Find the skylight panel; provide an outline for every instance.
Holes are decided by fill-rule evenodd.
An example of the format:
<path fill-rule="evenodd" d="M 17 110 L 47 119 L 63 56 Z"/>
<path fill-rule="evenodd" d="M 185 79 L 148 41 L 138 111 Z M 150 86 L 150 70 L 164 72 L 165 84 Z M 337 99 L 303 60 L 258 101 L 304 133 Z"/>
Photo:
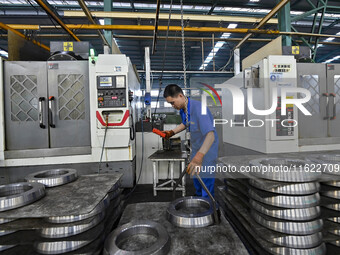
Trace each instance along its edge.
<path fill-rule="evenodd" d="M 0 55 L 1 57 L 5 57 L 8 58 L 8 52 L 7 52 L 4 50 L 0 50 Z"/>
<path fill-rule="evenodd" d="M 331 59 L 325 61 L 324 63 L 330 63 L 336 60 L 340 59 L 340 55 L 337 56 Z"/>

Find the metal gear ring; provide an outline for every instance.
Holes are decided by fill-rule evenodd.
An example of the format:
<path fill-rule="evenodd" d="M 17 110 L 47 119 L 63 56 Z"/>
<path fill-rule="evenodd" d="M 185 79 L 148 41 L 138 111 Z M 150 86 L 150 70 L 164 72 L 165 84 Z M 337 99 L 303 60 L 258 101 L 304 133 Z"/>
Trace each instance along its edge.
<path fill-rule="evenodd" d="M 25 177 L 25 180 L 29 182 L 38 182 L 43 184 L 47 187 L 53 187 L 62 185 L 73 181 L 77 179 L 77 171 L 74 169 L 52 169 L 50 170 L 46 170 L 30 174 L 29 175 Z"/>
<path fill-rule="evenodd" d="M 161 224 L 148 220 L 140 220 L 125 224 L 119 227 L 109 235 L 105 242 L 104 250 L 104 254 L 113 255 L 122 255 L 120 254 L 129 255 L 164 255 L 168 253 L 170 249 L 170 245 L 171 241 L 167 231 Z M 139 234 L 144 234 L 151 235 L 157 238 L 156 242 L 150 246 L 141 250 L 129 251 L 119 248 L 120 243 L 133 235 L 137 235 Z"/>
<path fill-rule="evenodd" d="M 208 226 L 214 224 L 214 213 L 212 205 L 209 199 L 201 197 L 184 197 L 174 200 L 169 206 L 167 210 L 167 217 L 170 222 L 174 225 L 179 227 L 190 228 L 196 228 Z M 203 211 L 192 213 L 188 213 L 180 211 L 182 209 L 192 209 L 197 208 L 203 209 Z"/>
<path fill-rule="evenodd" d="M 5 211 L 23 206 L 34 202 L 45 196 L 45 186 L 39 183 L 34 183 L 25 182 L 21 183 L 18 183 L 3 185 L 0 186 L 0 211 Z"/>

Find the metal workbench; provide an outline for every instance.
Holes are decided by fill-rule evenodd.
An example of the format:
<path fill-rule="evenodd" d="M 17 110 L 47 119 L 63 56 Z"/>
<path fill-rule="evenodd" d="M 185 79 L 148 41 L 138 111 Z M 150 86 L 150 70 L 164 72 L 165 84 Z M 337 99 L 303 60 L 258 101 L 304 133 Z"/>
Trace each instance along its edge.
<path fill-rule="evenodd" d="M 173 189 L 174 184 L 176 183 L 174 179 L 174 164 L 175 162 L 179 162 L 181 167 L 180 168 L 180 172 L 182 172 L 185 168 L 185 161 L 186 157 L 182 153 L 180 150 L 167 151 L 165 150 L 158 150 L 150 156 L 149 155 L 149 159 L 152 161 L 153 169 L 153 195 L 156 196 L 157 194 L 157 190 L 165 190 L 172 191 Z M 170 166 L 170 179 L 161 184 L 157 185 L 159 181 L 158 176 L 158 162 L 163 162 L 165 161 L 169 162 Z M 185 175 L 182 179 L 182 183 L 178 186 L 177 190 L 181 190 L 183 195 L 184 197 L 186 193 L 185 188 Z"/>

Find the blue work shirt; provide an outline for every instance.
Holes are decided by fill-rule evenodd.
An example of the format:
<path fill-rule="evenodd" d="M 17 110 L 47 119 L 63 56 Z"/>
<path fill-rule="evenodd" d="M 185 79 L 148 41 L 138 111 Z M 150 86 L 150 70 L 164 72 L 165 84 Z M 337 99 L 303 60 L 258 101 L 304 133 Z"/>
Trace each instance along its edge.
<path fill-rule="evenodd" d="M 216 166 L 216 161 L 218 154 L 218 138 L 217 133 L 213 124 L 213 117 L 209 109 L 207 107 L 207 114 L 203 115 L 201 113 L 201 102 L 188 98 L 188 119 L 190 124 L 189 127 L 191 135 L 191 139 L 190 140 L 192 149 L 192 153 L 191 158 L 194 157 L 201 147 L 204 141 L 207 134 L 212 131 L 214 132 L 215 139 L 209 150 L 204 157 L 202 166 L 209 166 L 213 165 Z M 183 125 L 186 125 L 186 115 L 185 111 L 181 108 L 180 113 Z"/>

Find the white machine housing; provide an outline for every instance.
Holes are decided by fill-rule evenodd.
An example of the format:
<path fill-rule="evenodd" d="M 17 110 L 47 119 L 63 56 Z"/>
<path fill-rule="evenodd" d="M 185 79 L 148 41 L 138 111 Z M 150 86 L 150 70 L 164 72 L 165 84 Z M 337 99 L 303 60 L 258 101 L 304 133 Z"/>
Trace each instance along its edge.
<path fill-rule="evenodd" d="M 273 103 L 272 94 L 273 90 L 277 90 L 278 101 L 281 99 L 280 88 L 285 87 L 296 88 L 296 62 L 293 56 L 269 56 L 250 68 L 245 70 L 236 76 L 230 79 L 223 84 L 217 85 L 218 88 L 222 88 L 222 102 L 223 100 L 222 115 L 223 119 L 229 122 L 223 125 L 223 141 L 228 143 L 264 153 L 272 153 L 298 151 L 297 135 L 297 128 L 292 127 L 290 128 L 278 127 L 279 121 L 271 121 L 269 120 L 280 119 L 276 115 L 281 113 L 279 107 L 270 115 L 261 116 L 255 115 L 249 110 L 247 100 L 247 90 L 252 87 L 253 97 L 253 104 L 255 109 L 260 110 L 270 109 Z M 241 89 L 244 96 L 245 108 L 245 114 L 240 116 L 233 115 L 233 100 L 231 92 L 225 88 L 228 83 Z M 285 119 L 291 118 L 297 120 L 298 115 L 295 105 L 291 111 L 287 113 L 291 115 Z M 283 131 L 277 132 L 277 128 L 290 129 Z M 295 93 L 288 95 L 292 98 L 297 98 Z M 228 125 L 232 121 L 239 124 L 233 125 Z M 258 73 L 258 76 L 252 77 L 253 73 Z M 260 126 L 264 123 L 263 127 L 253 127 Z"/>
<path fill-rule="evenodd" d="M 36 66 L 35 62 L 21 61 L 6 61 L 0 58 L 0 165 L 3 171 L 1 177 L 10 181 L 16 181 L 30 172 L 59 167 L 73 167 L 79 169 L 80 174 L 86 174 L 98 171 L 98 164 L 101 155 L 106 124 L 104 111 L 108 112 L 108 126 L 102 162 L 113 163 L 109 170 L 122 169 L 118 171 L 124 172 L 128 168 L 127 187 L 132 187 L 135 177 L 135 141 L 134 120 L 136 120 L 136 100 L 129 101 L 129 93 L 133 94 L 141 88 L 137 73 L 129 58 L 122 54 L 109 55 L 108 54 L 89 59 L 88 63 L 73 61 L 58 62 L 59 69 L 64 68 L 66 74 L 70 66 L 82 66 L 81 71 L 84 75 L 84 89 L 85 113 L 88 119 L 88 133 L 84 131 L 83 126 L 75 124 L 65 131 L 61 131 L 54 139 L 63 138 L 73 132 L 86 134 L 87 146 L 77 147 L 70 140 L 69 145 L 56 147 L 49 146 L 39 149 L 35 149 L 29 144 L 35 140 L 30 137 L 30 131 L 20 132 L 26 138 L 28 146 L 24 149 L 15 149 L 9 150 L 6 142 L 6 113 L 11 114 L 10 98 L 5 98 L 5 91 L 11 85 L 8 81 L 11 74 L 7 75 L 7 71 L 15 72 L 14 68 L 6 70 L 5 66 L 18 66 L 28 73 L 34 75 L 41 65 L 46 66 L 47 73 L 54 70 L 49 68 L 51 62 L 41 62 Z M 125 105 L 121 107 L 98 108 L 98 99 L 97 78 L 101 76 L 120 76 L 125 86 L 121 88 L 124 92 Z M 59 129 L 58 122 L 61 125 L 58 109 L 60 102 L 58 98 L 58 92 L 56 92 L 56 109 L 54 118 L 57 122 L 54 128 L 51 128 L 50 118 L 45 111 L 41 112 L 41 106 L 33 103 L 29 106 L 44 115 L 46 127 L 39 127 L 39 120 L 22 122 L 27 123 L 36 128 L 34 132 L 41 132 L 45 130 L 50 130 L 49 134 Z M 60 84 L 51 82 L 50 86 L 59 88 Z M 49 83 L 50 80 L 39 83 L 39 76 L 37 85 Z M 15 143 L 20 146 L 20 136 Z M 68 120 L 62 123 L 76 123 Z M 21 74 L 20 68 L 16 73 Z M 7 109 L 5 112 L 5 104 L 7 104 Z M 45 77 L 45 69 L 42 73 Z M 36 101 L 40 95 L 38 93 Z"/>
<path fill-rule="evenodd" d="M 311 135 L 308 129 L 321 123 L 325 126 L 329 125 L 331 127 L 337 125 L 337 120 L 334 116 L 340 111 L 338 100 L 340 89 L 340 66 L 332 65 L 301 63 L 297 64 L 293 56 L 271 55 L 246 69 L 241 73 L 222 84 L 217 84 L 214 88 L 222 88 L 222 111 L 223 125 L 223 142 L 264 153 L 297 152 L 301 151 L 330 150 L 340 149 L 339 132 L 330 132 L 323 134 L 321 129 L 316 131 Z M 281 88 L 302 88 L 311 92 L 311 99 L 302 105 L 313 115 L 307 116 L 294 105 L 286 105 L 287 115 L 281 116 Z M 245 115 L 233 115 L 233 97 L 231 91 L 227 87 L 228 83 L 240 89 L 244 98 Z M 255 115 L 249 109 L 247 98 L 249 87 L 252 91 L 253 105 L 256 110 L 267 110 L 272 107 L 273 99 L 273 91 L 277 90 L 278 103 L 274 112 L 268 115 Z M 293 99 L 302 98 L 306 96 L 295 93 L 287 93 L 286 98 Z M 326 81 L 326 75 L 328 87 L 335 87 L 330 93 L 323 93 L 322 87 Z M 325 96 L 329 96 L 329 104 L 334 100 L 333 107 L 328 105 L 324 101 Z M 260 127 L 256 127 L 261 121 L 265 124 Z M 319 114 L 326 112 L 323 108 L 332 113 L 328 114 Z M 318 77 L 314 74 L 323 71 Z M 285 119 L 284 126 L 280 123 Z"/>
<path fill-rule="evenodd" d="M 108 115 L 108 127 L 104 147 L 107 151 L 109 161 L 132 160 L 135 156 L 135 140 L 130 139 L 134 128 L 134 121 L 136 118 L 136 102 L 132 100 L 130 105 L 129 100 L 129 93 L 134 96 L 140 85 L 137 77 L 129 58 L 121 54 L 108 55 L 99 55 L 94 64 L 90 63 L 90 97 L 91 99 L 90 106 L 95 111 L 91 111 L 91 122 L 96 124 L 91 126 L 91 138 L 92 148 L 102 149 L 103 143 L 103 139 L 105 134 L 106 122 L 106 115 Z"/>

